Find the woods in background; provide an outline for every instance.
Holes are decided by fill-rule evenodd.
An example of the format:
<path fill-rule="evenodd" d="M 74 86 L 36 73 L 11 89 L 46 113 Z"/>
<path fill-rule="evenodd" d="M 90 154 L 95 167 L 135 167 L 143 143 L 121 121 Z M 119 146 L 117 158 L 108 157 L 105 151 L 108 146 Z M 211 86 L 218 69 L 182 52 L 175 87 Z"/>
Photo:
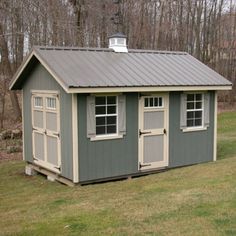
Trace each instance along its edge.
<path fill-rule="evenodd" d="M 5 104 L 5 99 L 9 82 L 25 56 L 34 45 L 59 46 L 100 47 L 108 47 L 108 36 L 118 31 L 122 31 L 128 38 L 128 48 L 137 49 L 169 50 L 186 51 L 214 69 L 234 83 L 236 79 L 236 0 L 20 0 L 0 0 L 0 108 L 1 128 L 3 123 Z M 20 119 L 20 106 L 15 92 L 9 92 L 16 120 Z M 228 99 L 233 103 L 236 93 L 235 86 Z"/>

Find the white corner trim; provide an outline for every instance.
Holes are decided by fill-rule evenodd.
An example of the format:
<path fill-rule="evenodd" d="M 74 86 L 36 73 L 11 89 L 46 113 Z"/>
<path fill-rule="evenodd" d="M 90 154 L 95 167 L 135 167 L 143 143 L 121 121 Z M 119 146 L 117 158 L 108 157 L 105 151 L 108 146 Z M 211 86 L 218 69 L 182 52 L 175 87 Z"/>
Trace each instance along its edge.
<path fill-rule="evenodd" d="M 217 96 L 217 91 L 215 91 L 214 112 L 214 137 L 213 152 L 213 161 L 216 161 L 217 159 L 217 117 L 218 109 L 217 105 L 218 107 Z"/>
<path fill-rule="evenodd" d="M 202 131 L 207 130 L 208 127 L 206 126 L 204 127 L 198 127 L 184 128 L 183 127 L 182 132 L 189 132 Z"/>
<path fill-rule="evenodd" d="M 79 160 L 78 151 L 78 119 L 77 110 L 78 112 L 77 103 L 77 94 L 72 94 L 72 137 L 73 155 L 73 181 L 74 183 L 78 183 L 79 181 L 79 163 L 78 158 Z"/>
<path fill-rule="evenodd" d="M 123 137 L 123 135 L 103 135 L 105 136 L 100 136 L 92 137 L 91 136 L 90 141 L 98 141 L 105 140 L 118 139 L 122 139 Z"/>

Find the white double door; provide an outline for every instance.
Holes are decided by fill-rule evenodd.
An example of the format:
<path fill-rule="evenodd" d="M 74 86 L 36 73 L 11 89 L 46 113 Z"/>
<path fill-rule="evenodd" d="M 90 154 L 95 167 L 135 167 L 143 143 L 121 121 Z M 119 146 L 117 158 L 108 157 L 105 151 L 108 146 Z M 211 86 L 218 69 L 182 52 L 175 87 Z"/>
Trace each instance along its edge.
<path fill-rule="evenodd" d="M 32 95 L 32 134 L 33 156 L 34 162 L 39 165 L 55 172 L 60 173 L 61 164 L 60 141 L 60 133 L 59 104 L 59 100 L 57 94 L 51 94 L 43 93 L 45 94 L 36 93 Z"/>
<path fill-rule="evenodd" d="M 159 168 L 168 166 L 168 116 L 169 98 L 168 93 L 159 93 L 161 94 L 156 94 L 141 96 L 139 100 L 139 170 L 147 170 L 155 168 Z"/>

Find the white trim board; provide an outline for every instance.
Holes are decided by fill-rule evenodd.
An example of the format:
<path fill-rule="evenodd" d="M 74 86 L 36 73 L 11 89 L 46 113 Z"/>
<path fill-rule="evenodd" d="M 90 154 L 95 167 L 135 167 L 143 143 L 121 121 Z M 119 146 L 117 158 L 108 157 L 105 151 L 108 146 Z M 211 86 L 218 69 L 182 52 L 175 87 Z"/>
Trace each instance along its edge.
<path fill-rule="evenodd" d="M 223 85 L 221 86 L 163 86 L 139 87 L 109 87 L 85 88 L 70 88 L 68 89 L 68 93 L 107 93 L 134 92 L 159 92 L 178 91 L 200 91 L 219 90 L 231 90 L 233 86 L 229 85 Z"/>
<path fill-rule="evenodd" d="M 73 158 L 73 181 L 74 183 L 78 183 L 79 181 L 79 164 L 78 157 L 79 159 L 78 152 L 78 116 L 77 111 L 78 113 L 77 102 L 77 94 L 72 94 L 72 134 Z"/>
<path fill-rule="evenodd" d="M 215 95 L 214 108 L 214 137 L 213 152 L 213 161 L 216 161 L 217 159 L 217 114 L 218 108 L 217 110 L 218 106 L 217 108 L 218 103 L 217 98 L 217 91 L 215 91 Z"/>

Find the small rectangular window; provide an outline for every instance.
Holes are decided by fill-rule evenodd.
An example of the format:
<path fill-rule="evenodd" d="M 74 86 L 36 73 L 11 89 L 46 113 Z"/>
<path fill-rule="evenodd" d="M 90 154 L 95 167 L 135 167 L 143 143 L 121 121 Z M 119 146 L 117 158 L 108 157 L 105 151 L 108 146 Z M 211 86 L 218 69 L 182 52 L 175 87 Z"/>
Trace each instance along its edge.
<path fill-rule="evenodd" d="M 96 135 L 100 135 L 115 134 L 117 133 L 117 96 L 98 96 L 96 97 L 95 98 L 95 108 L 96 128 Z"/>
<path fill-rule="evenodd" d="M 56 110 L 56 98 L 48 97 L 46 99 L 46 108 L 49 109 Z"/>
<path fill-rule="evenodd" d="M 37 108 L 42 108 L 43 106 L 43 98 L 41 97 L 34 97 L 34 107 Z"/>
<path fill-rule="evenodd" d="M 144 101 L 144 107 L 147 108 L 162 108 L 163 106 L 163 98 L 161 97 L 146 97 Z"/>
<path fill-rule="evenodd" d="M 203 123 L 203 94 L 199 93 L 195 93 L 197 94 L 187 94 L 187 111 L 186 109 L 187 115 L 187 127 L 202 127 Z"/>

